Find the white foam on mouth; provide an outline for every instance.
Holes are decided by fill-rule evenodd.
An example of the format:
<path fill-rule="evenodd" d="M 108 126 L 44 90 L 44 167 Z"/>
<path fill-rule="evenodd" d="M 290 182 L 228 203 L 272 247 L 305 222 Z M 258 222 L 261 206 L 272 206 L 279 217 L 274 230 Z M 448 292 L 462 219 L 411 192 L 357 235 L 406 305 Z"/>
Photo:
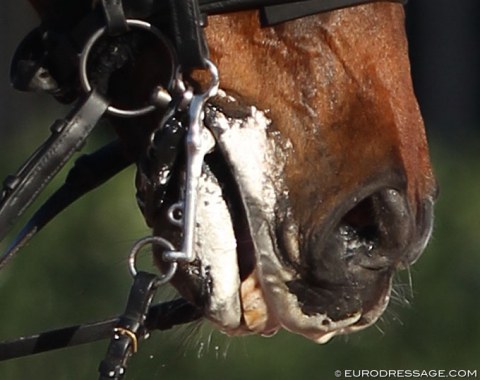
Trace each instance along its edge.
<path fill-rule="evenodd" d="M 258 308 L 258 319 L 252 322 L 252 326 L 240 326 L 243 313 L 240 296 L 240 284 L 235 237 L 231 218 L 218 181 L 213 175 L 204 171 L 200 182 L 197 215 L 196 239 L 195 250 L 203 271 L 212 279 L 210 300 L 206 310 L 207 317 L 215 323 L 224 331 L 232 335 L 249 333 L 251 327 L 258 333 L 264 333 L 253 326 L 263 325 L 269 334 L 275 330 L 274 323 L 269 323 L 266 308 Z M 276 192 L 271 183 L 265 181 L 264 173 L 275 173 L 271 168 L 259 168 L 266 163 L 266 158 L 271 156 L 272 146 L 266 135 L 266 130 L 270 122 L 263 113 L 252 107 L 250 116 L 243 119 L 228 119 L 220 112 L 215 119 L 216 127 L 214 133 L 223 153 L 227 155 L 226 160 L 229 164 L 234 163 L 234 176 L 238 182 L 248 187 L 247 193 L 254 193 L 260 198 L 253 200 L 255 204 L 247 204 L 246 209 L 260 212 L 254 220 L 259 220 L 264 213 L 268 213 L 273 219 L 273 207 L 276 202 Z M 244 301 L 247 308 L 252 307 L 252 298 L 250 294 Z M 258 199 L 263 199 L 262 204 L 257 204 Z M 242 201 L 249 203 L 248 198 Z M 265 323 L 257 322 L 264 319 Z"/>
<path fill-rule="evenodd" d="M 241 305 L 239 291 L 240 285 L 239 270 L 237 261 L 236 240 L 230 214 L 217 179 L 207 171 L 202 174 L 199 182 L 198 203 L 196 217 L 195 254 L 200 263 L 201 276 L 210 280 L 208 285 L 210 290 L 209 300 L 206 310 L 209 319 L 216 324 L 223 330 L 230 330 L 239 327 L 241 320 Z"/>

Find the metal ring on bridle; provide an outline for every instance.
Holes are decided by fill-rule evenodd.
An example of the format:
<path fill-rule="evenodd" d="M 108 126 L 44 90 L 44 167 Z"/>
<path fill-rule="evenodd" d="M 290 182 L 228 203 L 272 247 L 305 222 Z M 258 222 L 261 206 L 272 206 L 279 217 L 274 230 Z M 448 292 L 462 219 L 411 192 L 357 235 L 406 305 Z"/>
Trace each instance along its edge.
<path fill-rule="evenodd" d="M 88 58 L 92 49 L 95 44 L 103 35 L 107 33 L 107 27 L 106 26 L 97 30 L 88 40 L 80 56 L 79 68 L 80 72 L 80 80 L 83 90 L 88 93 L 93 90 L 88 77 L 87 66 Z M 128 26 L 148 31 L 157 37 L 164 45 L 168 51 L 171 64 L 174 68 L 175 60 L 173 50 L 168 42 L 160 31 L 156 27 L 149 23 L 141 20 L 131 19 L 126 20 Z M 128 110 L 119 108 L 112 106 L 108 107 L 107 112 L 113 115 L 121 117 L 135 117 L 144 115 L 153 111 L 157 108 L 153 103 L 142 108 Z M 173 75 L 169 82 L 173 80 Z"/>
<path fill-rule="evenodd" d="M 129 257 L 128 262 L 129 266 L 129 270 L 132 276 L 135 278 L 138 272 L 136 268 L 136 261 L 138 254 L 143 247 L 149 244 L 160 246 L 164 248 L 169 251 L 174 251 L 175 247 L 167 240 L 161 237 L 155 236 L 150 236 L 142 239 L 136 242 L 131 251 Z M 164 284 L 170 281 L 174 275 L 176 271 L 178 266 L 177 262 L 171 262 L 168 271 L 161 276 L 159 276 L 156 285 L 159 286 Z"/>

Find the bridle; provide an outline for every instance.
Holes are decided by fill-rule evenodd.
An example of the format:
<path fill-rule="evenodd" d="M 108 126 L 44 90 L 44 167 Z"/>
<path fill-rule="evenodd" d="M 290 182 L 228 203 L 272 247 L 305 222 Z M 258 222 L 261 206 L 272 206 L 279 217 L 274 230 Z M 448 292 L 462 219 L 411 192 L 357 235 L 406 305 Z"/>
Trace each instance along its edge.
<path fill-rule="evenodd" d="M 215 138 L 202 121 L 207 101 L 217 94 L 219 87 L 219 72 L 209 57 L 203 30 L 209 15 L 245 10 L 258 9 L 262 26 L 270 26 L 314 14 L 367 3 L 375 0 L 208 0 L 131 1 L 103 0 L 73 26 L 60 26 L 54 18 L 44 20 L 44 25 L 34 30 L 19 46 L 12 65 L 12 82 L 19 90 L 39 90 L 48 92 L 64 103 L 78 99 L 70 114 L 52 124 L 50 136 L 15 174 L 6 178 L 0 199 L 0 239 L 4 238 L 17 220 L 58 172 L 82 146 L 101 118 L 107 115 L 123 118 L 136 118 L 157 112 L 162 115 L 158 124 L 149 134 L 148 146 L 136 161 L 140 175 L 154 190 L 153 200 L 137 199 L 145 215 L 162 204 L 178 156 L 184 149 L 186 178 L 182 197 L 168 211 L 170 223 L 182 229 L 182 243 L 179 249 L 161 236 L 143 238 L 135 244 L 129 256 L 129 269 L 134 279 L 125 311 L 120 317 L 100 322 L 70 327 L 12 341 L 0 343 L 0 361 L 111 337 L 106 357 L 99 366 L 100 379 L 120 379 L 124 375 L 128 358 L 135 352 L 139 341 L 155 329 L 163 330 L 201 318 L 202 312 L 183 299 L 152 305 L 153 296 L 160 286 L 170 281 L 175 274 L 178 264 L 191 262 L 195 258 L 193 248 L 197 188 L 205 155 L 215 147 Z M 98 186 L 135 161 L 123 152 L 119 141 L 114 141 L 96 152 L 79 158 L 67 177 L 66 182 L 37 211 L 0 258 L 0 269 L 43 227 L 61 211 L 81 196 Z M 128 64 L 129 57 L 136 53 L 138 40 L 147 35 L 159 45 L 169 68 L 166 82 L 158 84 L 147 104 L 126 109 L 112 103 L 102 77 L 109 78 L 115 70 Z M 136 256 L 146 244 L 163 248 L 163 259 L 168 268 L 160 275 L 136 270 Z M 209 83 L 200 87 L 188 79 L 194 69 L 208 72 Z M 130 32 L 138 30 L 142 36 L 129 38 Z M 399 3 L 404 0 L 388 0 Z"/>

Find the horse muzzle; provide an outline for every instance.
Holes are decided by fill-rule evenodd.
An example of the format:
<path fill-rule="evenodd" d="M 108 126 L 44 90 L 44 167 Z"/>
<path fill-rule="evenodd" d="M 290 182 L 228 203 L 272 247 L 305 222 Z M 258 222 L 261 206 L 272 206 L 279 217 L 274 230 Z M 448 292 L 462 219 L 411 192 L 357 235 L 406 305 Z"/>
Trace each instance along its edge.
<path fill-rule="evenodd" d="M 284 178 L 284 170 L 290 147 L 270 126 L 270 119 L 253 107 L 242 107 L 232 98 L 225 96 L 219 104 L 207 109 L 205 122 L 217 141 L 216 151 L 207 156 L 199 186 L 195 241 L 195 261 L 181 265 L 172 283 L 185 298 L 203 309 L 205 316 L 228 335 L 256 334 L 269 335 L 283 328 L 324 344 L 333 336 L 357 331 L 374 323 L 384 311 L 389 300 L 393 274 L 397 269 L 407 267 L 415 261 L 426 246 L 432 227 L 432 199 L 425 200 L 418 209 L 413 210 L 402 190 L 402 181 L 388 178 L 373 181 L 347 197 L 324 218 L 324 222 L 304 228 L 300 225 L 290 207 L 289 190 Z M 155 234 L 161 234 L 173 241 L 180 240 L 179 231 L 171 228 L 160 218 L 153 225 Z M 161 252 L 156 252 L 156 257 L 161 258 Z"/>

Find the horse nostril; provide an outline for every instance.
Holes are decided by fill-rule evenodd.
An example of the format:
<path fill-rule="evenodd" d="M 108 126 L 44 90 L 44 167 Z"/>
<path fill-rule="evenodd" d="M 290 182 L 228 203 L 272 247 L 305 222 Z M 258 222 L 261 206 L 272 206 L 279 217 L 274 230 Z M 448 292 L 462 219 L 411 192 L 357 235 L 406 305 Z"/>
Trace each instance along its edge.
<path fill-rule="evenodd" d="M 360 311 L 366 316 L 370 312 L 377 316 L 379 308 L 385 306 L 393 272 L 404 260 L 412 241 L 413 223 L 406 197 L 400 191 L 390 188 L 377 189 L 358 200 L 350 197 L 346 202 L 342 203 L 333 215 L 328 228 L 318 231 L 305 241 L 302 258 L 301 279 L 288 283 L 291 292 L 295 294 L 302 306 L 302 311 L 308 315 L 324 313 L 334 320 L 342 320 Z M 372 321 L 366 317 L 360 324 L 368 324 Z"/>
<path fill-rule="evenodd" d="M 399 261 L 405 250 L 412 232 L 412 220 L 406 199 L 399 191 L 392 189 L 382 189 L 360 201 L 343 216 L 333 233 L 335 240 L 341 243 L 337 246 L 340 250 L 339 255 L 351 264 L 355 264 L 368 269 L 379 269 L 391 266 Z"/>
<path fill-rule="evenodd" d="M 300 276 L 287 284 L 290 292 L 296 296 L 304 315 L 326 314 L 334 321 L 343 320 L 361 311 L 362 319 L 357 322 L 359 327 L 371 324 L 387 304 L 393 272 L 411 259 L 410 254 L 419 241 L 417 229 L 417 211 L 414 215 L 405 193 L 392 188 L 376 187 L 374 191 L 370 191 L 358 200 L 351 197 L 340 205 L 333 213 L 327 226 L 308 235 L 301 250 L 301 264 L 299 268 Z M 363 189 L 365 194 L 369 189 Z"/>

